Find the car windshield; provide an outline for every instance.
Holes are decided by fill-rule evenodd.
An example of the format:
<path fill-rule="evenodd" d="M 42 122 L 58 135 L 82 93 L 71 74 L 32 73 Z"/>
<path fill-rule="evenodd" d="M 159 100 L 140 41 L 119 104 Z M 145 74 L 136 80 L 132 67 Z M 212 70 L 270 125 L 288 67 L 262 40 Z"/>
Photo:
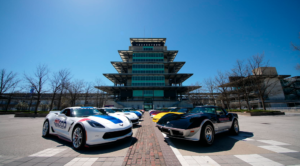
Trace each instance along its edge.
<path fill-rule="evenodd" d="M 106 112 L 110 113 L 114 113 L 116 112 L 112 109 L 105 109 Z"/>
<path fill-rule="evenodd" d="M 75 108 L 77 109 L 73 109 L 73 113 L 75 117 L 86 117 L 94 115 L 108 115 L 104 112 L 100 111 L 96 109 L 90 108 Z"/>
<path fill-rule="evenodd" d="M 158 111 L 162 112 L 169 112 L 171 110 L 169 109 L 162 109 Z"/>
<path fill-rule="evenodd" d="M 122 112 L 122 110 L 120 109 L 112 109 L 116 112 Z"/>
<path fill-rule="evenodd" d="M 217 110 L 213 107 L 196 107 L 189 112 L 190 113 L 210 113 L 215 114 L 215 110 Z"/>

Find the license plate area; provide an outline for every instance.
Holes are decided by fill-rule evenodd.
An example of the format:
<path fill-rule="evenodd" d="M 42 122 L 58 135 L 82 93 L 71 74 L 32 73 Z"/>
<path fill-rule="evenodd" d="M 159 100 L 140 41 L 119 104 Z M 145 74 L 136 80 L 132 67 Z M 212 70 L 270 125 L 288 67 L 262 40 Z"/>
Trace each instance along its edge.
<path fill-rule="evenodd" d="M 166 134 L 170 135 L 170 131 L 168 129 L 162 128 L 161 127 L 161 131 Z"/>

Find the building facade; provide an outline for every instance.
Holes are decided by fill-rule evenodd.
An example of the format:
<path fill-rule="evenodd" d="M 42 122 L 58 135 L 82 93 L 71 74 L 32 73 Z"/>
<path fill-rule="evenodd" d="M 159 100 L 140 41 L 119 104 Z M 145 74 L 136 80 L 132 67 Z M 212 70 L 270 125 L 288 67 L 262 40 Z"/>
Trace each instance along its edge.
<path fill-rule="evenodd" d="M 182 100 L 182 95 L 190 91 L 200 88 L 200 86 L 183 86 L 182 83 L 194 74 L 188 73 L 178 73 L 179 71 L 186 62 L 173 62 L 178 53 L 178 50 L 167 50 L 166 42 L 166 38 L 130 38 L 131 47 L 130 45 L 128 50 L 119 50 L 118 52 L 122 60 L 121 62 L 110 62 L 119 73 L 104 73 L 103 75 L 111 81 L 113 82 L 114 86 L 103 86 L 95 87 L 114 96 L 114 100 L 110 101 L 110 105 L 116 105 L 126 107 L 130 107 L 138 109 L 150 109 L 175 106 L 192 107 L 192 103 Z"/>
<path fill-rule="evenodd" d="M 247 90 L 248 100 L 250 108 L 262 108 L 262 102 L 258 94 L 257 84 L 261 86 L 259 86 L 264 92 L 264 100 L 265 106 L 269 108 L 284 107 L 300 107 L 300 76 L 290 77 L 292 75 L 279 75 L 275 67 L 262 67 L 252 70 L 253 75 L 246 77 L 229 77 L 229 83 L 224 84 L 219 86 L 225 87 L 229 87 L 228 96 L 230 99 L 230 108 L 237 108 L 241 107 L 243 108 L 247 107 L 247 103 L 245 92 L 245 87 Z M 218 100 L 221 100 L 222 96 L 220 94 Z M 240 85 L 244 84 L 244 88 Z"/>

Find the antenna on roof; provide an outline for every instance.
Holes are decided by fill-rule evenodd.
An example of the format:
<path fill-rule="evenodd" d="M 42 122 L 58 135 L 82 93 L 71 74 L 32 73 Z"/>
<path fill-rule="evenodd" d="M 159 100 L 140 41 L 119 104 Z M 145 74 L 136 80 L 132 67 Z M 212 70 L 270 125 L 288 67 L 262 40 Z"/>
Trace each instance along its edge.
<path fill-rule="evenodd" d="M 151 39 L 152 37 L 152 27 L 151 29 Z"/>
<path fill-rule="evenodd" d="M 144 39 L 145 37 L 145 25 L 144 27 Z"/>

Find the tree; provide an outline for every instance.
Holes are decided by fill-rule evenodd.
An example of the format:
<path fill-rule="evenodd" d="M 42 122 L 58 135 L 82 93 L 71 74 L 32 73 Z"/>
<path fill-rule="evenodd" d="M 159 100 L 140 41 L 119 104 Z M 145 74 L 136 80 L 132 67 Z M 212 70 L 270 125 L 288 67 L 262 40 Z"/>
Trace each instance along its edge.
<path fill-rule="evenodd" d="M 5 93 L 10 90 L 12 90 L 12 88 L 15 88 L 15 84 L 16 85 L 21 81 L 17 78 L 17 74 L 12 72 L 7 73 L 5 69 L 2 69 L 0 72 L 0 78 L 1 76 L 0 85 L 0 96 L 4 93 Z"/>
<path fill-rule="evenodd" d="M 300 46 L 297 46 L 292 43 L 291 44 L 294 50 L 299 51 L 300 51 Z M 296 70 L 300 70 L 300 64 L 298 63 L 297 62 L 296 69 Z M 299 33 L 299 40 L 300 38 L 300 31 Z"/>
<path fill-rule="evenodd" d="M 72 82 L 67 86 L 67 89 L 71 99 L 70 102 L 71 100 L 71 106 L 75 106 L 76 102 L 76 101 L 79 97 L 80 93 L 84 92 L 83 91 L 84 85 L 84 81 L 82 80 L 76 80 Z"/>
<path fill-rule="evenodd" d="M 36 91 L 37 95 L 37 103 L 35 107 L 35 114 L 37 114 L 37 111 L 40 103 L 41 95 L 44 91 L 43 87 L 47 80 L 48 79 L 47 76 L 49 72 L 49 71 L 48 67 L 44 64 L 42 65 L 38 65 L 34 74 L 34 77 L 28 76 L 28 75 L 24 73 L 24 77 L 27 82 L 29 85 L 31 87 Z"/>
<path fill-rule="evenodd" d="M 226 108 L 225 104 L 224 103 L 224 99 L 226 102 L 227 106 L 229 110 L 231 109 L 230 104 L 230 97 L 229 99 L 230 91 L 229 92 L 228 87 L 222 86 L 220 86 L 228 83 L 229 83 L 228 76 L 227 74 L 223 73 L 220 71 L 218 71 L 218 75 L 216 76 L 215 77 L 215 81 L 217 89 L 217 92 L 221 93 L 220 94 L 221 101 L 224 108 Z"/>
<path fill-rule="evenodd" d="M 17 93 L 19 92 L 16 90 L 16 89 L 18 85 L 19 82 L 15 84 L 10 88 L 10 94 L 9 92 L 8 97 L 7 101 L 8 99 L 7 104 L 5 110 L 8 111 L 11 100 L 13 96 Z"/>
<path fill-rule="evenodd" d="M 66 90 L 67 86 L 68 84 L 69 86 L 69 82 L 71 78 L 71 72 L 67 69 L 63 69 L 59 71 L 60 88 L 59 91 L 60 89 L 60 91 L 58 99 L 58 103 L 57 108 L 60 109 L 61 109 L 61 105 L 62 99 L 64 93 L 67 89 Z"/>
<path fill-rule="evenodd" d="M 250 71 L 249 65 L 246 64 L 245 66 L 244 61 L 238 60 L 237 59 L 235 67 L 230 71 L 232 71 L 231 76 L 235 77 L 238 79 L 234 81 L 236 90 L 235 90 L 239 100 L 239 106 L 241 110 L 240 94 L 242 96 L 246 102 L 246 103 L 248 110 L 250 110 L 249 97 L 249 92 L 252 91 L 252 86 L 247 79 L 251 74 L 251 69 Z"/>
<path fill-rule="evenodd" d="M 204 90 L 205 90 L 210 94 L 207 96 L 211 96 L 212 100 L 213 100 L 213 104 L 216 105 L 216 101 L 214 95 L 215 89 L 216 91 L 216 86 L 214 80 L 211 78 L 207 78 L 209 79 L 205 79 L 204 82 Z"/>
<path fill-rule="evenodd" d="M 62 71 L 57 72 L 53 73 L 51 78 L 50 79 L 50 86 L 52 93 L 53 94 L 51 99 L 50 108 L 49 110 L 52 110 L 53 108 L 54 101 L 57 93 L 61 88 L 61 84 L 60 73 Z"/>
<path fill-rule="evenodd" d="M 87 106 L 88 104 L 88 98 L 90 93 L 93 92 L 94 89 L 92 83 L 87 82 L 85 83 L 84 92 L 84 100 L 85 98 L 84 102 L 84 106 Z"/>
<path fill-rule="evenodd" d="M 278 76 L 277 74 L 269 73 L 268 70 L 268 62 L 265 62 L 264 59 L 264 54 L 260 54 L 262 55 L 255 55 L 253 56 L 249 59 L 248 60 L 249 69 L 252 71 L 252 75 L 250 76 L 248 81 L 250 81 L 252 85 L 253 89 L 257 96 L 260 100 L 262 104 L 263 110 L 266 110 L 265 101 L 269 94 L 272 90 L 274 88 L 275 84 L 272 79 Z"/>

